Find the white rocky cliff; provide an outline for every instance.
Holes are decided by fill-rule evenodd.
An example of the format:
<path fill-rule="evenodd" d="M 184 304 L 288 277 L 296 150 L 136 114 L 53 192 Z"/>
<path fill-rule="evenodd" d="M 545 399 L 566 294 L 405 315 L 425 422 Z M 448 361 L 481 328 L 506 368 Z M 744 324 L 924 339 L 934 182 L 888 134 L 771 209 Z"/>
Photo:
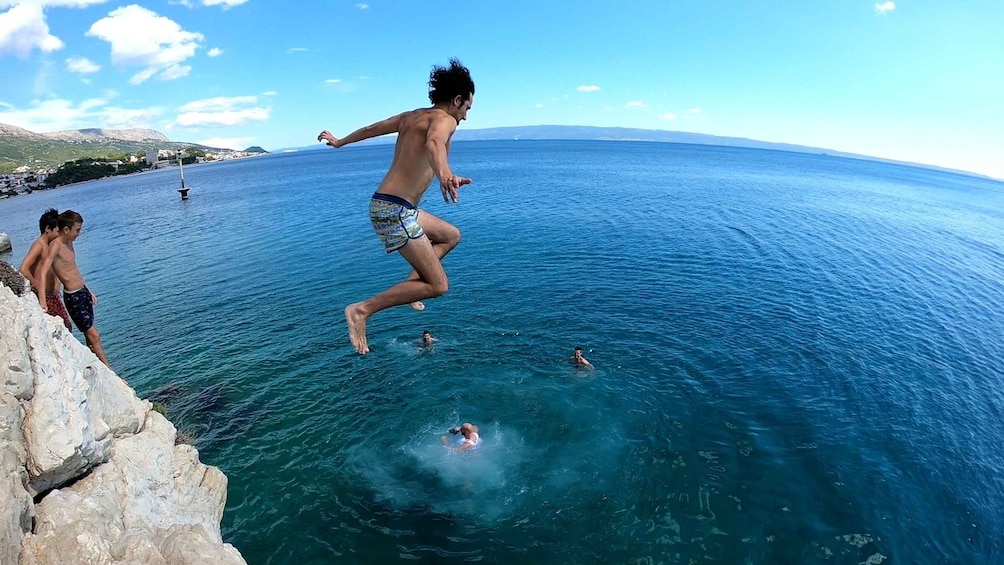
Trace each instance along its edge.
<path fill-rule="evenodd" d="M 144 564 L 245 564 L 236 548 L 222 541 L 220 524 L 226 499 L 227 479 L 219 469 L 200 463 L 195 447 L 175 444 L 176 428 L 155 411 L 67 331 L 60 320 L 43 314 L 33 293 L 18 297 L 8 286 L 0 285 L 0 417 L 0 565 Z"/>

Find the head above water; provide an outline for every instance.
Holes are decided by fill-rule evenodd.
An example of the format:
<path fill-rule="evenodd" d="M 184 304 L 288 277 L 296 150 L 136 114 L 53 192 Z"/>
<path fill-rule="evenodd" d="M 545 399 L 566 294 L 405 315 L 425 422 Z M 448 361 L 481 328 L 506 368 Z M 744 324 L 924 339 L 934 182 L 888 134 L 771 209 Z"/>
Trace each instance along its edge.
<path fill-rule="evenodd" d="M 48 231 L 53 230 L 58 230 L 58 221 L 59 213 L 55 208 L 50 208 L 43 213 L 40 218 L 39 223 L 40 234 L 44 234 Z"/>
<path fill-rule="evenodd" d="M 449 67 L 435 66 L 430 74 L 429 85 L 429 98 L 433 105 L 445 109 L 459 122 L 466 119 L 467 111 L 472 107 L 475 90 L 475 86 L 468 69 L 462 65 L 458 59 L 452 58 Z"/>
<path fill-rule="evenodd" d="M 575 357 L 581 357 L 582 355 L 582 348 L 577 346 L 576 348 L 575 346 L 573 353 Z"/>

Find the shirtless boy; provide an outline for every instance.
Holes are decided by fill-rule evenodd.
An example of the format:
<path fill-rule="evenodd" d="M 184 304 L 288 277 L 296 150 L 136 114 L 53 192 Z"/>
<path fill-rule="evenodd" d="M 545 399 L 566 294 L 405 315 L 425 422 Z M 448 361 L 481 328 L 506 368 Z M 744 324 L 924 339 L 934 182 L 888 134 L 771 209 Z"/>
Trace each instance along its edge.
<path fill-rule="evenodd" d="M 42 263 L 49 247 L 49 243 L 59 235 L 58 222 L 59 211 L 53 209 L 47 209 L 39 219 L 40 236 L 32 245 L 20 266 L 20 271 L 29 281 L 33 290 L 38 294 L 38 270 Z M 46 286 L 46 301 L 47 311 L 50 315 L 59 316 L 68 330 L 72 330 L 69 317 L 58 295 L 59 285 L 58 279 L 50 273 Z"/>
<path fill-rule="evenodd" d="M 370 201 L 370 220 L 388 253 L 398 251 L 414 269 L 406 280 L 367 300 L 349 305 L 345 310 L 350 341 L 359 354 L 367 354 L 366 321 L 375 313 L 394 306 L 410 304 L 416 309 L 423 309 L 422 300 L 443 295 L 448 289 L 448 280 L 441 262 L 442 258 L 460 242 L 460 232 L 456 227 L 425 211 L 416 208 L 434 177 L 438 178 L 444 201 L 457 203 L 459 187 L 470 183 L 471 179 L 454 175 L 447 159 L 453 133 L 472 107 L 475 88 L 468 69 L 452 58 L 449 67 L 434 67 L 429 80 L 431 107 L 408 111 L 362 128 L 339 140 L 325 129 L 317 138 L 334 148 L 390 133 L 398 133 L 393 159 L 390 168 Z"/>
<path fill-rule="evenodd" d="M 47 310 L 45 287 L 51 270 L 63 285 L 63 299 L 70 317 L 79 330 L 84 334 L 87 345 L 105 366 L 111 368 L 101 346 L 100 335 L 94 324 L 93 306 L 97 304 L 97 297 L 86 287 L 75 260 L 74 242 L 80 235 L 84 223 L 81 215 L 71 210 L 65 210 L 58 218 L 59 235 L 50 242 L 48 251 L 40 268 L 39 277 L 39 298 L 42 309 Z"/>

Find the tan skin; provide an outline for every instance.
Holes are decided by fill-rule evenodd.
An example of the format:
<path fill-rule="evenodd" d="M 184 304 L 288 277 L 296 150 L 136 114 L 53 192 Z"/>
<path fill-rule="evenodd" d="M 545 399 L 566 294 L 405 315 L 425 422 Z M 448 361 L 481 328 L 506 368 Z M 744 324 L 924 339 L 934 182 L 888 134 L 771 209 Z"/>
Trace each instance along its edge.
<path fill-rule="evenodd" d="M 592 367 L 592 364 L 586 359 L 582 355 L 582 350 L 575 350 L 571 359 L 574 364 L 586 367 Z"/>
<path fill-rule="evenodd" d="M 84 287 L 84 281 L 75 260 L 75 250 L 73 244 L 82 231 L 83 224 L 78 222 L 71 228 L 64 228 L 60 230 L 59 235 L 50 242 L 48 252 L 39 268 L 39 299 L 42 310 L 47 312 L 46 303 L 46 288 L 51 270 L 62 284 L 69 294 Z M 84 334 L 87 345 L 105 366 L 111 368 L 102 347 L 99 333 L 96 327 L 92 325 Z M 97 305 L 97 297 L 91 292 L 92 304 Z"/>
<path fill-rule="evenodd" d="M 458 202 L 458 188 L 470 183 L 471 179 L 455 175 L 449 166 L 448 157 L 452 135 L 473 104 L 473 94 L 467 97 L 457 96 L 449 101 L 434 106 L 405 112 L 355 131 L 343 138 L 337 138 L 325 129 L 317 138 L 335 149 L 365 139 L 398 132 L 392 163 L 378 189 L 382 193 L 398 196 L 417 206 L 434 177 L 438 178 L 445 203 Z M 440 296 L 448 291 L 448 280 L 440 260 L 460 242 L 460 232 L 456 227 L 425 211 L 418 214 L 418 222 L 426 234 L 421 238 L 410 240 L 399 251 L 414 269 L 406 280 L 367 300 L 349 305 L 345 310 L 350 341 L 359 354 L 369 353 L 366 335 L 366 321 L 375 313 L 390 307 L 407 304 L 418 310 L 425 308 L 422 300 Z"/>
<path fill-rule="evenodd" d="M 33 243 L 21 264 L 19 270 L 29 281 L 34 289 L 40 288 L 38 275 L 40 267 L 49 248 L 49 243 L 59 235 L 58 229 L 46 229 L 46 231 Z M 51 272 L 46 283 L 46 295 L 58 292 L 58 280 Z"/>

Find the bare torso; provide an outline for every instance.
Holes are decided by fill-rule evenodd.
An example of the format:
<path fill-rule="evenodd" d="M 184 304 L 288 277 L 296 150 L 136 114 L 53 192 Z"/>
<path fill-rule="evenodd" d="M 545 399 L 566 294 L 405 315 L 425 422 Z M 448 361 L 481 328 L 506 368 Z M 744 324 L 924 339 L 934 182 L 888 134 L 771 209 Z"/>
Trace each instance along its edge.
<path fill-rule="evenodd" d="M 434 176 L 434 172 L 430 162 L 426 145 L 430 126 L 436 120 L 455 119 L 444 111 L 436 108 L 425 108 L 403 113 L 399 117 L 398 134 L 392 163 L 377 191 L 398 196 L 416 205 L 429 186 Z M 451 142 L 447 141 L 447 152 Z"/>
<path fill-rule="evenodd" d="M 32 264 L 27 267 L 36 281 L 40 280 L 39 274 L 39 270 L 49 249 L 49 242 L 47 237 L 44 235 L 37 240 L 33 244 L 29 254 L 35 253 L 35 259 Z M 54 273 L 50 273 L 46 280 L 46 294 L 51 294 L 56 292 L 58 288 L 58 280 Z"/>
<path fill-rule="evenodd" d="M 52 264 L 52 270 L 64 286 L 66 292 L 73 292 L 80 289 L 85 285 L 76 263 L 75 258 L 75 251 L 71 243 L 66 244 L 58 238 L 50 243 L 50 252 L 54 253 Z"/>

